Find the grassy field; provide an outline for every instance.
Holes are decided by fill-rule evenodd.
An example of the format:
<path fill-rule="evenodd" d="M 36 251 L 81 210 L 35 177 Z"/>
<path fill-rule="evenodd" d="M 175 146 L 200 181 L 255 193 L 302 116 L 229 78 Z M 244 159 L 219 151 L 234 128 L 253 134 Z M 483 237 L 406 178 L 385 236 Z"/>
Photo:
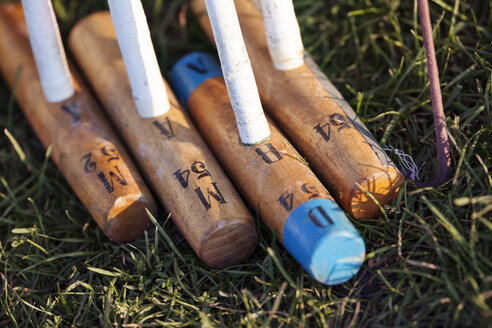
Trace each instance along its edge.
<path fill-rule="evenodd" d="M 312 281 L 258 218 L 259 244 L 252 257 L 243 264 L 223 270 L 211 270 L 200 261 L 162 210 L 156 220 L 164 229 L 155 229 L 138 241 L 127 245 L 110 242 L 98 228 L 51 161 L 21 113 L 4 81 L 0 79 L 0 275 L 0 327 L 92 327 L 96 326 L 137 327 L 167 326 L 326 327 L 492 327 L 492 321 L 492 135 L 492 2 L 480 0 L 431 0 L 431 12 L 446 116 L 452 144 L 452 177 L 439 188 L 414 189 L 409 181 L 379 221 L 354 223 L 366 241 L 367 258 L 360 272 L 344 285 L 327 287 Z M 435 141 L 424 51 L 415 2 L 408 0 L 296 0 L 295 4 L 306 47 L 381 143 L 405 150 L 422 169 L 422 177 L 428 181 L 436 174 Z M 165 77 L 176 60 L 193 50 L 213 50 L 189 10 L 186 0 L 144 1 L 161 67 Z M 105 8 L 105 0 L 54 0 L 64 39 L 77 20 L 91 12 Z M 26 155 L 22 160 L 3 131 L 6 127 Z"/>

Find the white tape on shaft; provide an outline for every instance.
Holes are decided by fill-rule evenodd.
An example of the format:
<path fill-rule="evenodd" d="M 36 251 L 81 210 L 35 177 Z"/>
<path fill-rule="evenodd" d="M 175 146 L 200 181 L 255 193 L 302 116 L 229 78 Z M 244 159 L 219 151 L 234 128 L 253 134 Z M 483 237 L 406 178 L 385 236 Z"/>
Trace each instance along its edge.
<path fill-rule="evenodd" d="M 74 88 L 59 30 L 51 0 L 22 0 L 22 4 L 29 35 L 30 42 L 32 50 L 36 63 L 38 73 L 45 98 L 49 102 L 58 102 L 63 101 L 71 97 L 74 93 Z"/>
<path fill-rule="evenodd" d="M 109 7 L 118 42 L 125 65 L 132 90 L 133 96 L 139 115 L 143 117 L 153 117 L 161 115 L 167 112 L 170 108 L 169 100 L 154 50 L 145 14 L 140 0 L 108 0 Z"/>
<path fill-rule="evenodd" d="M 233 0 L 206 0 L 207 9 L 219 55 L 220 60 L 225 81 L 231 102 L 235 115 L 241 141 L 245 144 L 250 145 L 258 143 L 266 139 L 271 135 L 266 118 L 264 114 L 250 61 L 246 49 L 240 28 L 239 22 Z"/>
<path fill-rule="evenodd" d="M 275 67 L 280 70 L 290 70 L 298 67 L 303 64 L 304 49 L 301 36 L 298 22 L 296 17 L 292 0 L 261 0 L 264 24 L 269 52 Z"/>

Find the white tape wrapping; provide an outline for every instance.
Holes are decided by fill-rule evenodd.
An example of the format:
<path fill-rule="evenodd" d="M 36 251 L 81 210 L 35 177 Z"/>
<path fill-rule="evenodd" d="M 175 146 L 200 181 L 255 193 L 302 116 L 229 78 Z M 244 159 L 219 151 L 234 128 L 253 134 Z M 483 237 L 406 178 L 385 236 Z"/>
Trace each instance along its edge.
<path fill-rule="evenodd" d="M 275 67 L 279 70 L 290 70 L 298 67 L 303 64 L 304 50 L 298 22 L 296 17 L 292 0 L 261 0 L 263 18 L 267 42 L 270 55 Z"/>
<path fill-rule="evenodd" d="M 47 101 L 52 103 L 63 101 L 74 95 L 74 88 L 59 30 L 51 0 L 22 0 L 22 4 L 29 35 L 30 42 L 43 92 Z"/>
<path fill-rule="evenodd" d="M 240 28 L 239 22 L 233 0 L 206 0 L 207 9 L 218 51 L 224 77 L 228 92 L 235 115 L 239 133 L 242 143 L 248 145 L 254 145 L 266 139 L 271 135 L 266 118 L 264 114 L 250 61 L 246 49 Z"/>
<path fill-rule="evenodd" d="M 109 7 L 118 42 L 126 68 L 134 99 L 139 115 L 146 118 L 155 117 L 164 114 L 170 109 L 170 105 L 165 86 L 159 67 L 153 46 L 148 25 L 142 4 L 140 0 L 108 0 Z"/>

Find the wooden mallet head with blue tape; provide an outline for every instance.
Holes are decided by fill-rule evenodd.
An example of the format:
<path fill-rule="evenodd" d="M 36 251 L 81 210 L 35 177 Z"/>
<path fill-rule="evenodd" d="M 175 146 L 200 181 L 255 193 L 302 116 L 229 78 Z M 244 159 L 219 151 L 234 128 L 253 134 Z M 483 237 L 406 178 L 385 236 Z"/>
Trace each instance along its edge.
<path fill-rule="evenodd" d="M 172 69 L 173 87 L 183 105 L 187 106 L 189 112 L 218 159 L 249 204 L 256 209 L 259 204 L 259 213 L 271 230 L 276 230 L 279 238 L 288 250 L 312 277 L 323 283 L 331 285 L 343 283 L 355 275 L 363 262 L 365 254 L 364 242 L 348 218 L 290 143 L 281 133 L 277 127 L 268 120 L 271 135 L 269 139 L 253 146 L 244 145 L 241 141 L 219 62 L 215 56 L 202 53 L 193 53 L 181 59 Z"/>

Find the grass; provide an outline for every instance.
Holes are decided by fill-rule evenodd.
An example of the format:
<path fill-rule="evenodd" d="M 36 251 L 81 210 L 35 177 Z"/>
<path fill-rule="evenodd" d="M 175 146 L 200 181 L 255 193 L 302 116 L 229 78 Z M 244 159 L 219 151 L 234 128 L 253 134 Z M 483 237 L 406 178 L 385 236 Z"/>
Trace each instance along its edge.
<path fill-rule="evenodd" d="M 223 270 L 211 270 L 200 261 L 162 210 L 156 220 L 164 229 L 155 229 L 136 242 L 127 245 L 112 243 L 102 234 L 56 168 L 26 122 L 4 82 L 0 81 L 0 127 L 11 132 L 0 137 L 0 326 L 13 327 L 92 326 L 138 327 L 166 326 L 331 327 L 490 327 L 492 323 L 492 175 L 492 2 L 476 0 L 432 0 L 431 11 L 446 116 L 453 148 L 451 179 L 438 188 L 415 189 L 408 181 L 392 205 L 385 208 L 386 216 L 374 222 L 354 222 L 366 241 L 367 259 L 359 273 L 343 286 L 327 287 L 313 281 L 275 239 L 274 235 L 258 220 L 259 244 L 252 257 L 243 264 Z M 381 0 L 296 0 L 295 4 L 306 47 L 383 145 L 391 145 L 410 154 L 422 169 L 424 179 L 431 179 L 435 173 L 434 133 L 424 53 L 416 6 L 413 1 Z M 183 0 L 144 1 L 161 67 L 166 77 L 174 61 L 192 50 L 212 50 Z M 105 7 L 105 0 L 78 1 L 54 0 L 64 39 L 77 20 L 91 12 Z"/>

